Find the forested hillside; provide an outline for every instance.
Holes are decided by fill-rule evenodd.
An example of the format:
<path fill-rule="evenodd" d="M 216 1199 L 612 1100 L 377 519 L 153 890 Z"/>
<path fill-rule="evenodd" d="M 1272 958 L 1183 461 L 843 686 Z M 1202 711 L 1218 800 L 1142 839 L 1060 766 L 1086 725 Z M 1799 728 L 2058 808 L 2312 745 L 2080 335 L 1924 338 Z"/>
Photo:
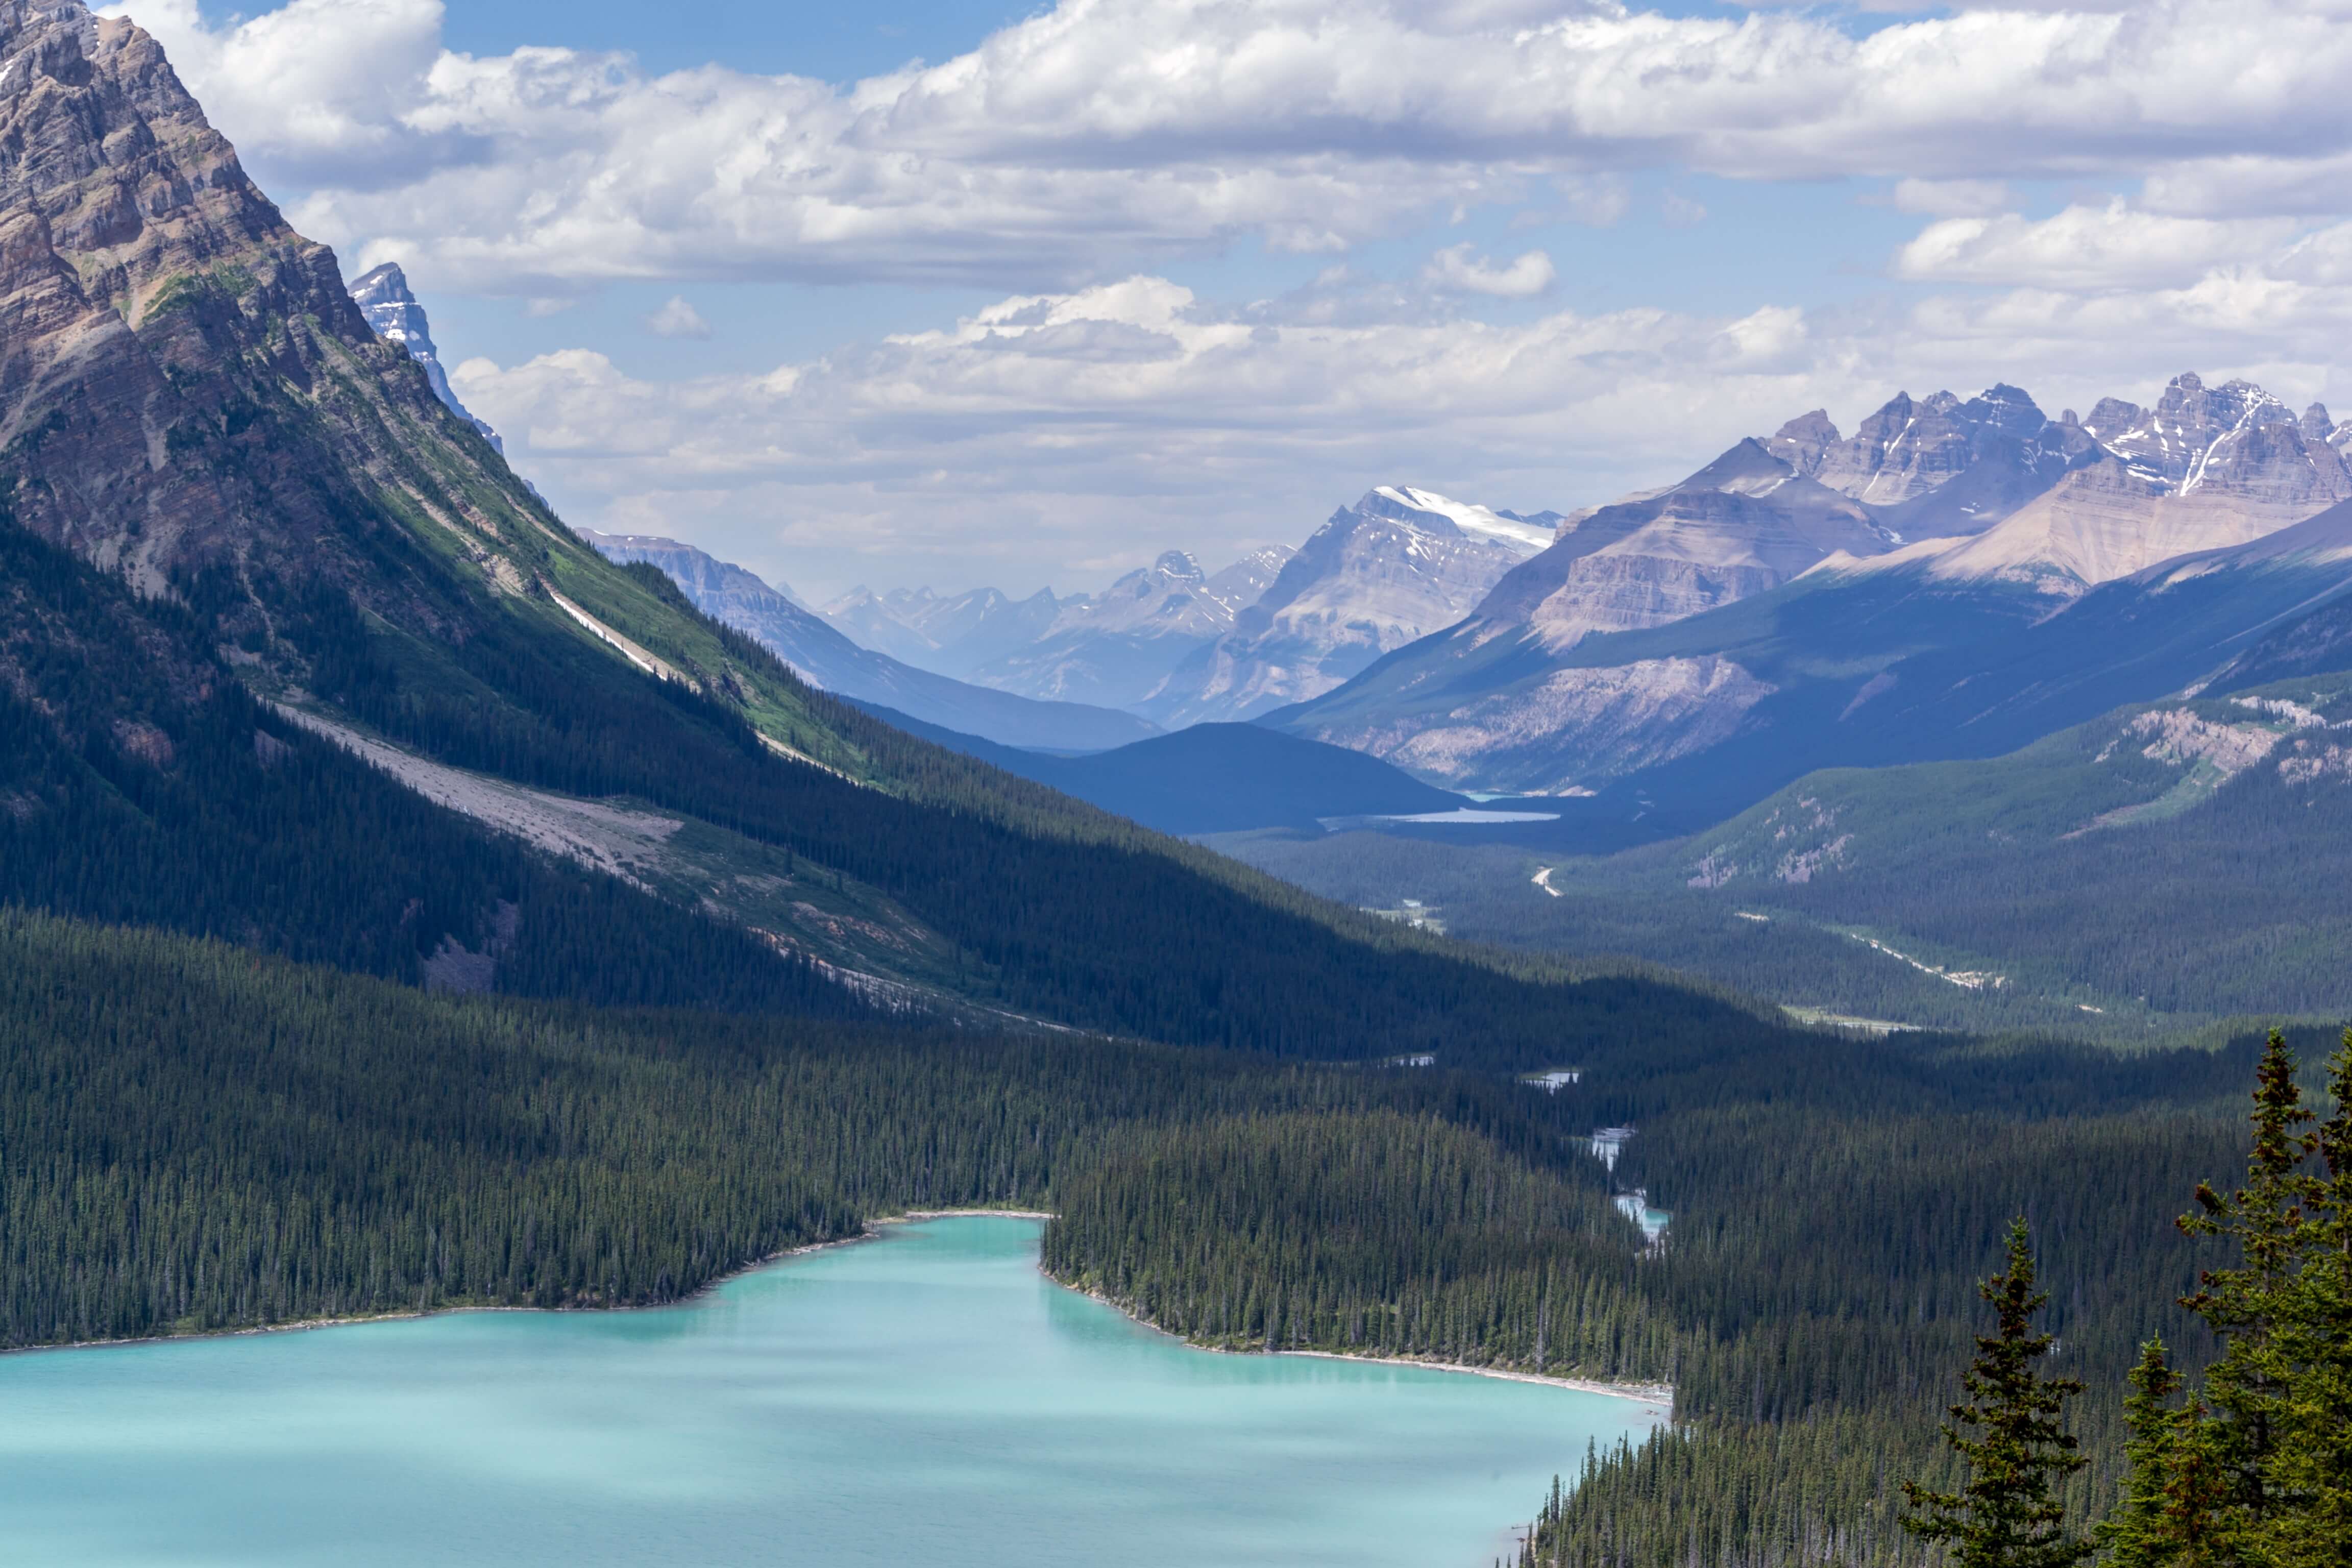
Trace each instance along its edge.
<path fill-rule="evenodd" d="M 1631 954 L 1802 1008 L 1944 1028 L 2044 1030 L 2143 1043 L 2243 1015 L 2341 1016 L 2352 1008 L 2352 981 L 2340 959 L 2352 932 L 2352 679 L 2340 674 L 2288 679 L 2231 694 L 2130 706 L 2002 758 L 1814 773 L 1717 827 L 1687 838 L 1595 859 L 1498 846 L 1454 848 L 1379 835 L 1222 837 L 1218 846 L 1329 896 L 1375 907 L 1411 896 L 1438 909 L 1454 934 L 1567 955 Z"/>

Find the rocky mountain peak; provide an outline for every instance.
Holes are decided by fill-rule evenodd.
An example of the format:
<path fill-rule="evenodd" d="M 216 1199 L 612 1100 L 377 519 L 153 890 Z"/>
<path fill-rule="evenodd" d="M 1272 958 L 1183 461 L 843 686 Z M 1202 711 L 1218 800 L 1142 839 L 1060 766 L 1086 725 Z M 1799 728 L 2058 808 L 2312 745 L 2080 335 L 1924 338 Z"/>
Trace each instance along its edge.
<path fill-rule="evenodd" d="M 1811 477 L 1818 472 L 1823 454 L 1843 438 L 1825 410 L 1818 408 L 1789 420 L 1763 446 L 1774 456 L 1790 465 L 1796 471 Z"/>
<path fill-rule="evenodd" d="M 1333 521 L 1347 515 L 1383 519 L 1442 536 L 1455 534 L 1501 543 L 1529 556 L 1552 543 L 1552 529 L 1543 523 L 1472 503 L 1464 503 L 1430 490 L 1409 486 L 1380 486 L 1366 493 L 1352 509 L 1342 509 Z"/>
<path fill-rule="evenodd" d="M 332 251 L 297 234 L 245 174 L 233 148 L 208 122 L 152 37 L 126 19 L 93 17 L 80 4 L 0 3 L 0 293 L 10 304 L 0 375 L 0 447 L 16 480 L 16 521 L 152 594 L 167 593 L 175 575 L 234 558 L 297 583 L 321 574 L 389 592 L 344 550 L 350 530 L 379 494 L 419 483 L 404 432 L 447 421 L 425 380 L 403 353 L 378 341 L 345 292 Z M 509 481 L 502 467 L 469 494 L 487 499 Z M 452 519 L 500 502 L 453 502 Z"/>
<path fill-rule="evenodd" d="M 2100 446 L 2121 460 L 2131 474 L 2166 492 L 2224 491 L 2291 505 L 2314 497 L 2321 505 L 2352 493 L 2352 475 L 2331 440 L 2336 431 L 2323 405 L 2314 405 L 2299 420 L 2285 404 L 2251 382 L 2236 378 L 2211 387 L 2193 372 L 2173 377 L 2153 410 L 2114 398 L 2102 399 L 2084 426 Z"/>
<path fill-rule="evenodd" d="M 1154 573 L 1174 581 L 1197 584 L 1206 582 L 1206 574 L 1197 559 L 1189 552 L 1180 550 L 1171 550 L 1159 556 L 1151 568 Z"/>
<path fill-rule="evenodd" d="M 454 413 L 469 423 L 503 456 L 503 440 L 489 425 L 472 415 L 454 394 L 433 341 L 425 311 L 411 289 L 403 268 L 396 263 L 384 263 L 350 283 L 349 293 L 371 328 L 383 339 L 404 347 L 424 370 L 436 396 Z"/>
<path fill-rule="evenodd" d="M 1803 474 L 1853 500 L 1882 507 L 1900 506 L 1935 489 L 1988 459 L 2032 474 L 2043 465 L 2037 437 L 2048 421 L 2023 390 L 1998 383 L 1966 402 L 1946 390 L 1917 401 L 1901 392 L 1863 420 L 1853 437 L 1841 441 L 1825 414 L 1808 414 L 1784 426 L 1766 447 Z"/>

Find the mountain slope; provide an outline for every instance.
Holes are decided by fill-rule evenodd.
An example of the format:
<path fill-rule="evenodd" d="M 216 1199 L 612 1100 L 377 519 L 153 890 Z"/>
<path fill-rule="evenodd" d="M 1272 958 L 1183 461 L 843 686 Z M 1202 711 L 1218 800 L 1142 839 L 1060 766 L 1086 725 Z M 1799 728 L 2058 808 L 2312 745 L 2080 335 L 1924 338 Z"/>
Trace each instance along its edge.
<path fill-rule="evenodd" d="M 237 785 L 194 765 L 164 722 L 115 711 L 122 691 L 77 661 L 76 637 L 137 649 L 178 637 L 183 686 L 163 694 L 183 711 L 233 685 L 436 770 L 462 804 L 462 777 L 641 819 L 641 839 L 716 834 L 751 858 L 714 869 L 713 893 L 772 892 L 805 926 L 744 928 L 658 903 L 651 879 L 597 883 L 616 904 L 688 915 L 796 985 L 818 931 L 853 918 L 792 894 L 791 879 L 866 897 L 877 948 L 898 940 L 944 956 L 939 990 L 1024 1017 L 1169 1040 L 1337 1058 L 1443 1048 L 1458 1061 L 1534 1061 L 1613 1028 L 1635 1007 L 1664 1031 L 1750 1028 L 1738 1009 L 1643 982 L 1523 979 L 908 737 L 803 684 L 766 648 L 700 615 L 656 569 L 613 564 L 563 527 L 474 429 L 445 406 L 405 350 L 378 339 L 346 294 L 331 253 L 297 236 L 245 175 L 144 33 L 68 5 L 6 15 L 0 132 L 27 153 L 0 173 L 10 354 L 0 367 L 0 464 L 14 479 L 12 523 L 46 542 L 58 583 L 37 582 L 13 632 L 17 724 L 65 773 L 32 810 L 9 809 L 0 833 L 39 834 L 76 811 L 129 809 L 151 826 L 150 919 L 184 926 L 302 901 L 326 908 L 351 879 L 320 819 L 331 799 L 296 786 L 275 825 L 293 889 L 236 883 L 234 836 L 203 826 Z M 575 969 L 593 963 L 595 920 L 511 883 L 457 884 L 444 933 L 546 932 Z M 70 755 L 102 731 L 191 806 L 176 816 L 152 805 L 136 772 L 72 772 Z M 413 917 L 374 896 L 354 900 L 344 934 L 397 962 Z M 38 895 L 64 912 L 87 912 L 92 885 L 63 877 Z M 264 763 L 276 753 L 234 714 L 215 731 Z M 97 622 L 55 606 L 106 590 Z M 261 721 L 271 742 L 312 754 L 298 731 Z M 437 874 L 472 851 L 422 847 Z M 435 834 L 466 826 L 434 807 Z"/>
<path fill-rule="evenodd" d="M 876 716 L 920 736 L 1164 833 L 1191 835 L 1278 826 L 1316 827 L 1323 818 L 1451 812 L 1472 805 L 1465 797 L 1437 790 L 1362 753 L 1295 739 L 1253 725 L 1208 723 L 1092 755 L 1062 758 L 1021 751 L 877 709 Z"/>
<path fill-rule="evenodd" d="M 1216 841 L 1303 886 L 1368 905 L 1413 899 L 1437 910 L 1455 934 L 1559 952 L 1622 952 L 1815 1012 L 1982 1033 L 2016 1029 L 2137 1041 L 2242 1015 L 2352 1016 L 2352 975 L 2340 958 L 2352 935 L 2352 676 L 2339 673 L 2284 680 L 2231 694 L 2129 704 L 1994 758 L 1813 771 L 1700 834 L 1598 858 L 1505 846 L 1439 846 L 1370 833 Z"/>
<path fill-rule="evenodd" d="M 856 701 L 891 708 L 926 721 L 963 728 L 1009 746 L 1061 750 L 1102 750 L 1147 737 L 1155 727 L 1129 714 L 1076 703 L 1038 701 L 943 677 L 857 646 L 828 622 L 749 572 L 676 541 L 640 535 L 609 535 L 583 530 L 581 535 L 609 559 L 622 563 L 645 562 L 666 574 L 701 612 L 757 639 L 811 683 Z"/>

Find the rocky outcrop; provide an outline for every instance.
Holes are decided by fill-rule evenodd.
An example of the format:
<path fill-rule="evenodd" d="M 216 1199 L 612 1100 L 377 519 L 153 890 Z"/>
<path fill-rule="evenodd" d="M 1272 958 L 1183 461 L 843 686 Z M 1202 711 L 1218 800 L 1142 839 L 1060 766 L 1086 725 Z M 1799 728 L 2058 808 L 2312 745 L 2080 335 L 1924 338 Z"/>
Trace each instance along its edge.
<path fill-rule="evenodd" d="M 1528 626 L 1548 649 L 1565 650 L 1590 634 L 1658 626 L 1768 590 L 1804 572 L 1837 551 L 1863 557 L 1888 549 L 1895 541 L 1866 509 L 1794 470 L 1790 464 L 1753 439 L 1742 442 L 1683 483 L 1647 499 L 1604 507 L 1571 521 L 1553 546 L 1507 574 L 1475 609 L 1477 618 L 1496 625 Z"/>

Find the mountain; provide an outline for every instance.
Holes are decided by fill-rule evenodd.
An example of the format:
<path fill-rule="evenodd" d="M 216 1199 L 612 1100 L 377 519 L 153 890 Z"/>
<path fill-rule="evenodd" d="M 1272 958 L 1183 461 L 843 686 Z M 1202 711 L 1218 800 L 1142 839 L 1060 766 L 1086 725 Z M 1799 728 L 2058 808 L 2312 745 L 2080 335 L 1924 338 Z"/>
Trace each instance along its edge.
<path fill-rule="evenodd" d="M 1382 654 L 1459 619 L 1512 567 L 1544 547 L 1551 533 L 1545 521 L 1517 518 L 1411 488 L 1380 487 L 1334 514 L 1281 569 L 1260 600 L 1239 614 L 1230 633 L 1188 657 L 1139 707 L 1169 728 L 1214 719 L 1244 719 L 1328 691 Z"/>
<path fill-rule="evenodd" d="M 859 647 L 781 587 L 772 587 L 752 574 L 674 540 L 638 535 L 609 535 L 582 529 L 581 535 L 610 560 L 646 563 L 662 571 L 701 612 L 751 637 L 782 658 L 810 684 L 864 704 L 880 705 L 932 723 L 961 726 L 1007 746 L 1076 751 L 1104 750 L 1153 734 L 1155 727 L 1129 714 L 1068 702 L 1038 701 L 943 677 Z"/>
<path fill-rule="evenodd" d="M 1125 574 L 1101 594 L 1064 600 L 1055 618 L 1034 641 L 976 668 L 972 678 L 980 683 L 1034 697 L 1126 707 L 1139 703 L 1185 657 L 1224 634 L 1234 623 L 1234 579 L 1227 573 L 1224 597 L 1211 592 L 1209 576 L 1191 554 L 1175 551 L 1163 553 L 1151 566 Z"/>
<path fill-rule="evenodd" d="M 1323 819 L 1447 813 L 1472 805 L 1468 798 L 1433 788 L 1363 753 L 1297 740 L 1251 724 L 1209 723 L 1083 757 L 1058 757 L 1018 750 L 877 707 L 877 716 L 922 737 L 1161 832 L 1190 836 L 1274 827 L 1318 828 Z"/>
<path fill-rule="evenodd" d="M 503 456 L 504 444 L 494 429 L 467 411 L 452 390 L 434 343 L 425 312 L 411 290 L 405 274 L 396 263 L 386 263 L 368 271 L 349 285 L 348 292 L 368 324 L 379 336 L 405 349 L 423 368 L 432 391 L 448 409 L 470 424 Z"/>
<path fill-rule="evenodd" d="M 824 616 L 855 639 L 916 665 L 1027 698 L 1135 709 L 1179 661 L 1231 630 L 1239 613 L 1259 599 L 1294 552 L 1282 545 L 1256 550 L 1213 575 L 1184 551 L 1165 552 L 1151 566 L 1125 574 L 1102 594 L 1056 597 L 1049 589 L 1021 602 L 987 588 L 944 599 L 925 588 L 878 595 L 861 587 L 825 607 Z"/>
<path fill-rule="evenodd" d="M 1048 588 L 1017 601 L 991 587 L 944 597 L 927 588 L 896 589 L 878 595 L 862 585 L 822 607 L 821 615 L 854 641 L 916 667 L 966 680 L 984 666 L 1029 645 L 1052 627 L 1066 604 Z"/>
<path fill-rule="evenodd" d="M 1371 752 L 1435 782 L 1470 789 L 1611 795 L 1622 817 L 1662 813 L 1685 830 L 1740 807 L 1811 768 L 1997 753 L 2128 700 L 2147 700 L 2210 673 L 2272 624 L 2336 592 L 2327 521 L 2294 529 L 2352 488 L 2322 410 L 2311 427 L 2244 383 L 2209 392 L 2193 374 L 2176 379 L 2157 415 L 2102 403 L 2088 425 L 2063 416 L 2028 443 L 1987 416 L 1972 427 L 1979 460 L 1924 492 L 1913 487 L 1951 463 L 1912 463 L 1883 420 L 1842 445 L 1825 420 L 1797 421 L 1769 442 L 1746 444 L 1674 490 L 1571 521 L 1559 544 L 1506 581 L 1468 622 L 1391 656 L 1321 700 L 1268 719 L 1287 731 Z M 1767 460 L 1826 474 L 1847 489 L 1893 497 L 1897 510 L 1970 484 L 1990 452 L 1997 473 L 2053 475 L 2042 491 L 1990 522 L 1980 508 L 1964 533 L 1833 549 L 1783 583 L 1676 617 L 1660 607 L 1649 626 L 1616 630 L 1576 621 L 1537 590 L 1564 580 L 1578 533 L 1614 511 L 1686 507 L 1727 521 L 1717 539 L 1757 547 L 1786 538 L 1743 507 L 1742 486 L 1773 498 L 1808 479 L 1776 481 Z M 2031 421 L 2024 395 L 2000 387 L 1974 401 L 2021 428 Z M 2211 582 L 2139 581 L 2164 560 L 2192 558 Z"/>
<path fill-rule="evenodd" d="M 369 328 L 328 249 L 299 236 L 247 176 L 145 32 L 69 4 L 0 11 L 0 143 L 20 151 L 0 168 L 0 297 L 10 301 L 0 407 L 0 900 L 79 919 L 156 925 L 414 984 L 607 1003 L 838 1016 L 897 1012 L 1324 1058 L 1377 1058 L 1441 1047 L 1456 1062 L 1530 1067 L 1613 1037 L 1634 1008 L 1657 1041 L 1753 1029 L 1738 1008 L 1647 981 L 1507 973 L 1474 954 L 1303 895 L 1210 854 L 906 735 L 808 686 L 755 640 L 704 616 L 660 571 L 610 562 L 568 528 L 436 394 L 421 364 Z"/>

